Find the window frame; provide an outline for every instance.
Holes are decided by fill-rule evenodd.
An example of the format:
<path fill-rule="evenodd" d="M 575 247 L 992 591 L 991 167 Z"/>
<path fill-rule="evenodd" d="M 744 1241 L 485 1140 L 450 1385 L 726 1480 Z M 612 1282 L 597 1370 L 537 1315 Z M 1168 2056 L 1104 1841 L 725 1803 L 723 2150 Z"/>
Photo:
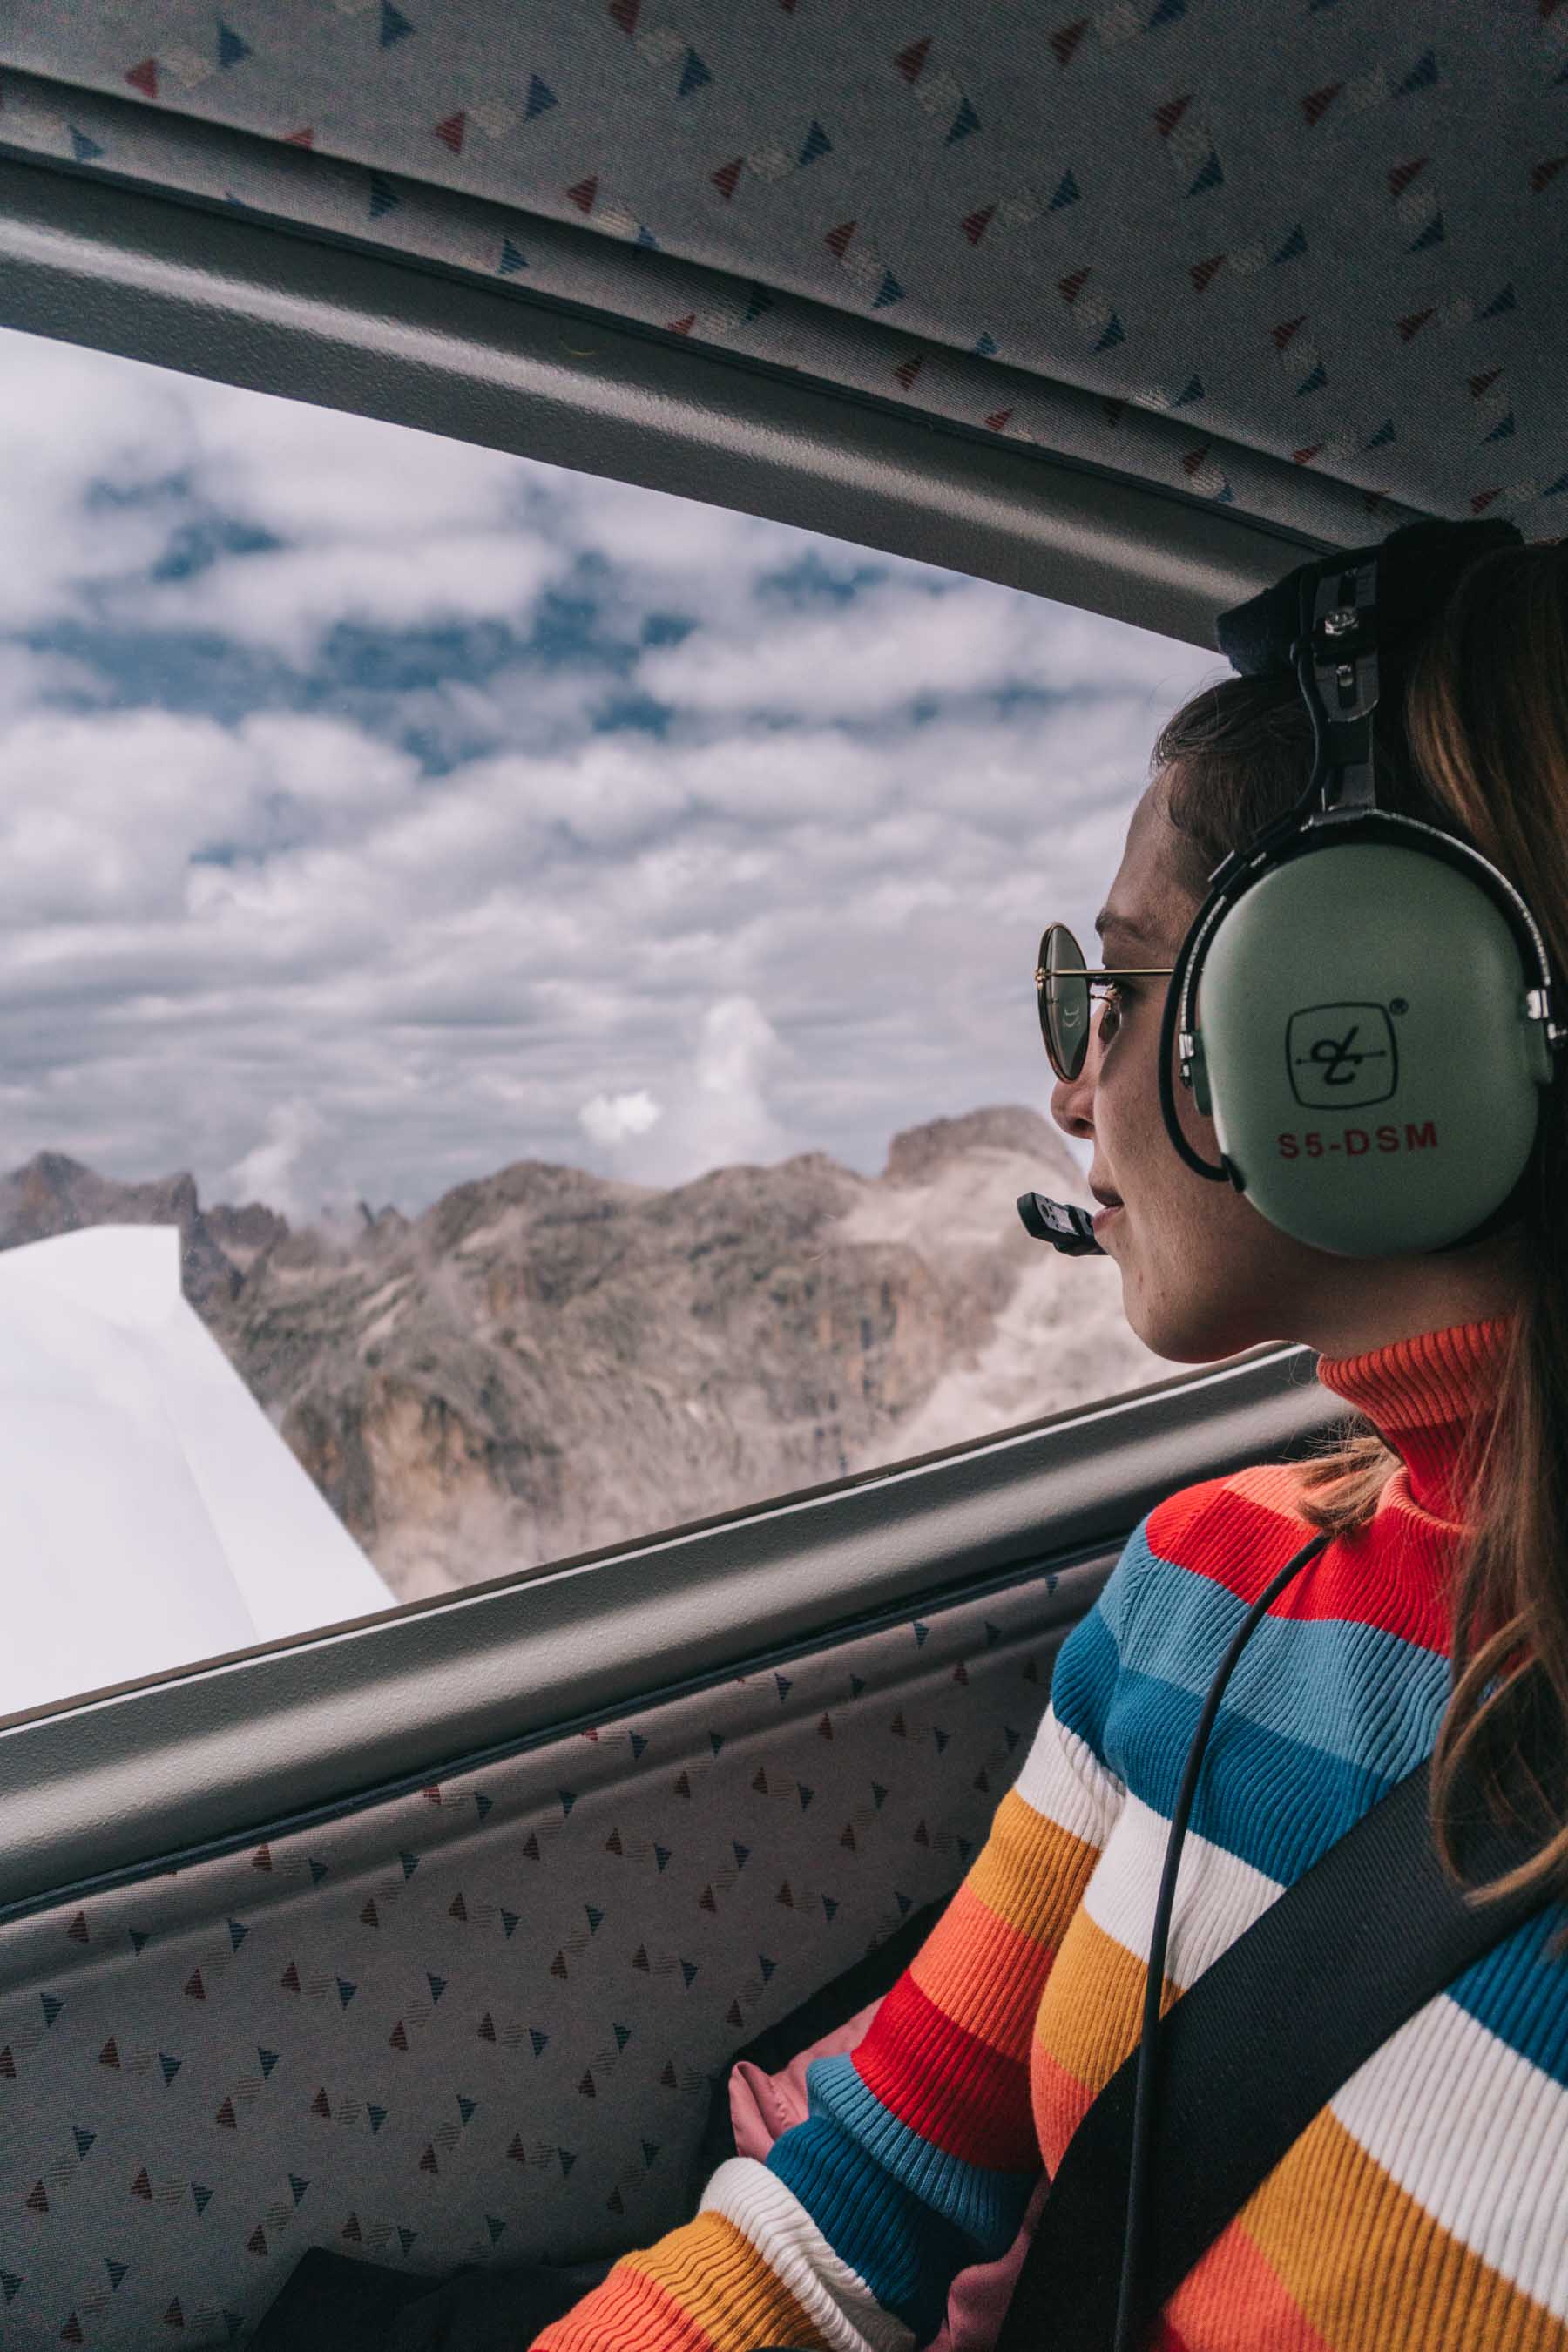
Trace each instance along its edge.
<path fill-rule="evenodd" d="M 0 1921 L 98 1885 L 356 1806 L 439 1769 L 448 1773 L 690 1686 L 823 1645 L 884 1616 L 1075 1566 L 1107 1573 L 1125 1537 L 1157 1502 L 1182 1486 L 1255 1463 L 1302 1456 L 1343 1422 L 1343 1404 L 1316 1383 L 1314 1353 L 1300 1346 L 1270 1347 L 973 1442 L 477 1585 L 0 1720 L 0 1794 L 8 1832 L 0 1858 Z M 1094 1597 L 1077 1579 L 1041 1623 L 1071 1622 Z"/>
<path fill-rule="evenodd" d="M 1170 486 L 1119 473 L 569 302 L 336 237 L 23 153 L 0 141 L 0 324 L 237 385 L 356 413 L 717 505 L 1026 591 L 1212 649 L 1214 617 L 1330 543 Z"/>
<path fill-rule="evenodd" d="M 1310 1450 L 1342 1410 L 1316 1385 L 1310 1350 L 1275 1347 L 925 1456 L 426 1601 L 0 1719 L 0 1786 L 9 1832 L 0 1862 L 0 1917 L 254 1833 L 258 1824 L 353 1806 L 400 1780 L 652 1700 L 660 1692 L 823 1642 L 880 1613 L 1074 1563 L 1102 1578 L 1126 1533 L 1157 1499 L 1194 1477 Z M 224 382 L 372 416 L 748 512 L 1039 594 L 1208 647 L 1215 613 L 1265 586 L 1321 543 L 1226 508 L 552 299 L 5 150 L 0 142 L 0 324 Z M 1081 1576 L 1063 1589 L 1064 1621 L 1089 1604 Z"/>

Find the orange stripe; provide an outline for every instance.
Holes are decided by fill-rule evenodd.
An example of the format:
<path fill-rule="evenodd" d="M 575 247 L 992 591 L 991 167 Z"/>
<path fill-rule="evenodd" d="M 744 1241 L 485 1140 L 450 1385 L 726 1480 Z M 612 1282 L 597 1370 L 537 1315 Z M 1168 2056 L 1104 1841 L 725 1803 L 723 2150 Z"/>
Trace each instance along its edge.
<path fill-rule="evenodd" d="M 1237 2219 L 1331 2352 L 1388 2352 L 1388 2347 L 1440 2346 L 1449 2352 L 1563 2352 L 1568 2337 L 1561 2321 L 1456 2240 L 1371 2157 L 1329 2109 L 1324 2109 L 1242 2210 Z"/>
<path fill-rule="evenodd" d="M 619 2352 L 712 2352 L 712 2339 L 680 2306 L 668 2290 L 632 2266 L 633 2257 L 616 2263 L 601 2284 L 589 2292 L 565 2316 L 551 2324 L 531 2342 L 531 2352 L 601 2352 L 612 2342 Z"/>
<path fill-rule="evenodd" d="M 1136 2047 L 1141 2037 L 1146 1966 L 1080 1911 L 1065 1936 L 1038 2010 L 1031 2061 L 1031 2096 L 1043 2161 L 1053 2173 L 1087 2106 Z M 1179 1996 L 1167 1979 L 1163 1992 L 1162 2010 L 1166 2012 Z"/>
<path fill-rule="evenodd" d="M 1141 2040 L 1146 1966 L 1081 1911 L 1067 1932 L 1041 2001 L 1034 2038 L 1076 2078 L 1099 2092 Z M 1177 1995 L 1167 1983 L 1163 2005 L 1167 2010 Z"/>
<path fill-rule="evenodd" d="M 967 1880 L 959 1887 L 912 1962 L 908 1973 L 936 2007 L 1002 2054 L 1024 2063 L 1027 2059 L 1040 1996 L 1054 1957 L 1054 1948 L 1031 1938 L 992 1911 Z"/>
<path fill-rule="evenodd" d="M 1227 2227 L 1166 2304 L 1163 2316 L 1178 2336 L 1194 2346 L 1209 2346 L 1239 2339 L 1268 2347 L 1268 2352 L 1331 2352 L 1327 2342 L 1297 2305 L 1247 2231 L 1237 2221 Z"/>
<path fill-rule="evenodd" d="M 1301 1496 L 1301 1464 L 1294 1463 L 1251 1465 L 1230 1475 L 1224 1482 L 1229 1491 L 1281 1518 L 1306 1527 L 1308 1523 L 1301 1519 L 1299 1507 Z"/>
<path fill-rule="evenodd" d="M 989 1838 L 964 1882 L 991 1912 L 1024 1936 L 1044 1944 L 1054 1944 L 1077 1908 L 1100 1850 L 1054 1823 L 1030 1807 L 1012 1789 L 997 1807 Z"/>
<path fill-rule="evenodd" d="M 669 2337 L 647 2334 L 628 2338 L 603 2325 L 583 2342 L 582 2352 L 603 2352 L 612 2343 L 618 2352 L 752 2352 L 756 2346 L 788 2344 L 807 2352 L 826 2352 L 826 2342 L 800 2305 L 742 2231 L 724 2216 L 710 2210 L 657 2242 L 653 2247 L 624 2257 L 624 2266 L 657 2285 L 693 2334 Z"/>
<path fill-rule="evenodd" d="M 1031 2101 L 1041 2160 L 1052 2177 L 1096 2095 L 1062 2067 L 1042 2045 L 1037 2044 L 1031 2055 Z"/>

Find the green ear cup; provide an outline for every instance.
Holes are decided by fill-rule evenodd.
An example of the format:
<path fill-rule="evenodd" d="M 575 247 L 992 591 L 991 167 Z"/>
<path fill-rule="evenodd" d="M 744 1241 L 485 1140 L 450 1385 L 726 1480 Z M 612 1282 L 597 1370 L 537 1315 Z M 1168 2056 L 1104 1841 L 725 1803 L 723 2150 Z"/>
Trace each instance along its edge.
<path fill-rule="evenodd" d="M 1552 1055 L 1527 1009 L 1525 965 L 1508 919 L 1482 885 L 1426 850 L 1364 839 L 1316 845 L 1261 876 L 1220 919 L 1203 962 L 1194 1011 L 1203 1055 L 1194 1066 L 1194 1097 L 1202 1111 L 1208 1094 L 1219 1143 L 1247 1195 L 1268 1221 L 1310 1247 L 1346 1256 L 1412 1255 L 1458 1239 L 1506 1199 L 1524 1168 L 1537 1132 L 1541 1087 L 1552 1078 Z"/>

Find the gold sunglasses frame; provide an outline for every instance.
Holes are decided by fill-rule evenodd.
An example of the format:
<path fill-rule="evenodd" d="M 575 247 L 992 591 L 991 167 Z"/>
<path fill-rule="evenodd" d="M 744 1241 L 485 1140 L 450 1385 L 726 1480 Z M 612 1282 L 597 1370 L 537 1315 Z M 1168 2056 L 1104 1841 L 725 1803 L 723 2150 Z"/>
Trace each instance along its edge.
<path fill-rule="evenodd" d="M 1077 1066 L 1072 1071 L 1063 1069 L 1052 1045 L 1044 993 L 1047 980 L 1068 978 L 1091 984 L 1132 977 L 1173 977 L 1176 968 L 1120 967 L 1086 967 L 1048 973 L 1045 967 L 1046 943 L 1053 929 L 1061 929 L 1077 945 L 1076 940 L 1066 925 L 1052 923 L 1043 931 L 1034 976 L 1041 1033 L 1050 1064 L 1057 1076 L 1066 1083 L 1072 1083 L 1080 1073 L 1088 1052 L 1089 1028 L 1087 1024 Z"/>

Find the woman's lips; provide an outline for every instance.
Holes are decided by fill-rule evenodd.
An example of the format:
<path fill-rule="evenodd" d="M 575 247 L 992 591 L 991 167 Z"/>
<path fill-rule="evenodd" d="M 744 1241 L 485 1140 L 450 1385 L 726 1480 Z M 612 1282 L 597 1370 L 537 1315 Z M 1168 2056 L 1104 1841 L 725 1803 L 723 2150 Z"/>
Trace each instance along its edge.
<path fill-rule="evenodd" d="M 1100 1207 L 1091 1220 L 1093 1232 L 1098 1235 L 1110 1221 L 1121 1213 L 1123 1204 L 1119 1203 L 1111 1207 Z"/>

